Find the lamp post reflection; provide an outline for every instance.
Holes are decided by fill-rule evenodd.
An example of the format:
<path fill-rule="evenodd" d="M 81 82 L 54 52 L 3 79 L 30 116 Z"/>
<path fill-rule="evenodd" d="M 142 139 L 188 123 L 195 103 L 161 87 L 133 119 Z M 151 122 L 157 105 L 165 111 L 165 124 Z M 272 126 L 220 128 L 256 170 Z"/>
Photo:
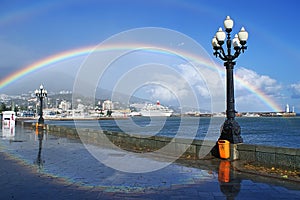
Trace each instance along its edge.
<path fill-rule="evenodd" d="M 37 157 L 35 161 L 34 160 L 34 164 L 35 164 L 40 168 L 38 169 L 42 169 L 43 167 L 43 165 L 45 161 L 43 160 L 42 159 L 42 155 L 41 157 L 42 151 L 42 143 L 44 138 L 44 134 L 43 130 L 41 130 L 37 128 L 36 131 L 36 135 L 39 142 L 39 148 Z"/>

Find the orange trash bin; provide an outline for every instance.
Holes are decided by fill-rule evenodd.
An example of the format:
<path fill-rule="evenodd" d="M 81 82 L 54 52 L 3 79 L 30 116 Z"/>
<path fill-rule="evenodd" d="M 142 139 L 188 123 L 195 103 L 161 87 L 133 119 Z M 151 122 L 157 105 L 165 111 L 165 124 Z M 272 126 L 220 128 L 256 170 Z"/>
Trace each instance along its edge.
<path fill-rule="evenodd" d="M 226 140 L 218 140 L 218 144 L 219 150 L 220 158 L 225 159 L 231 158 L 230 157 L 230 142 Z"/>

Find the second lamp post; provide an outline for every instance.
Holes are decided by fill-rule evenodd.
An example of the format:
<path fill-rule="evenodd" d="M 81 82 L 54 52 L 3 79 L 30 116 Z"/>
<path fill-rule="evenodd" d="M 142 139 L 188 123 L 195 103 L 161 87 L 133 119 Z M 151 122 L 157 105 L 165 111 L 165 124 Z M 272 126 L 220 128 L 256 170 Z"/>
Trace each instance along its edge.
<path fill-rule="evenodd" d="M 241 135 L 241 129 L 237 121 L 235 121 L 235 117 L 236 111 L 235 111 L 234 88 L 234 78 L 233 73 L 234 65 L 236 64 L 235 60 L 240 54 L 242 52 L 247 49 L 246 42 L 248 38 L 248 34 L 242 26 L 241 30 L 232 40 L 230 34 L 232 30 L 233 26 L 233 21 L 228 15 L 224 22 L 224 25 L 226 33 L 220 27 L 215 36 L 212 40 L 212 43 L 214 51 L 214 55 L 224 61 L 224 65 L 226 68 L 226 103 L 227 107 L 226 114 L 226 119 L 224 123 L 221 128 L 221 135 L 219 139 L 226 140 L 234 144 L 243 142 Z M 226 42 L 227 49 L 223 50 L 223 44 Z M 232 45 L 233 46 L 234 54 L 232 51 Z M 227 32 L 227 37 L 225 36 Z"/>
<path fill-rule="evenodd" d="M 37 89 L 36 88 L 35 93 L 36 97 L 38 97 L 40 101 L 39 114 L 38 124 L 44 124 L 43 113 L 43 100 L 46 96 L 47 98 L 47 89 L 46 91 L 43 87 L 43 85 L 41 85 L 39 90 Z"/>

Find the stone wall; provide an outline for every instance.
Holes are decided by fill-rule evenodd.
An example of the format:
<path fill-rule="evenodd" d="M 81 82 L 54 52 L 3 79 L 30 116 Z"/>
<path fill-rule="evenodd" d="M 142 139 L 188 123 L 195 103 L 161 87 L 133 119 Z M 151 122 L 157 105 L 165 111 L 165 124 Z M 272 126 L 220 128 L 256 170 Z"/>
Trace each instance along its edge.
<path fill-rule="evenodd" d="M 243 144 L 239 144 L 238 146 L 237 144 L 237 149 L 239 156 L 237 157 L 241 160 L 245 160 L 249 162 L 257 162 L 270 167 L 278 167 L 290 169 L 300 169 L 300 149 L 292 148 L 281 147 L 267 146 L 257 145 Z"/>

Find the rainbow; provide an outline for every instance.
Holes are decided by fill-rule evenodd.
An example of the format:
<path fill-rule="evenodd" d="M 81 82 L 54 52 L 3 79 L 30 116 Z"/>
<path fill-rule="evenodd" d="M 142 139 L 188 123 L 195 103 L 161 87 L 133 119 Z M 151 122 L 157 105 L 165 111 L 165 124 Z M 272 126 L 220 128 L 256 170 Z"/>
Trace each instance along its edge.
<path fill-rule="evenodd" d="M 254 94 L 263 102 L 274 111 L 278 111 L 276 112 L 282 111 L 282 109 L 271 97 L 267 95 L 262 91 L 258 88 L 257 88 L 240 78 L 241 77 L 235 76 L 236 80 L 244 86 L 245 86 L 246 89 Z"/>
<path fill-rule="evenodd" d="M 82 56 L 86 56 L 95 50 L 96 46 L 88 46 L 80 48 L 62 52 L 49 56 L 21 69 L 0 80 L 0 90 L 16 81 L 21 78 L 40 69 L 44 68 L 49 67 L 53 64 L 68 60 Z M 236 75 L 236 81 L 240 84 L 244 86 L 247 90 L 254 94 L 266 105 L 274 111 L 282 111 L 281 107 L 272 99 L 262 91 L 260 89 L 253 86 Z M 201 57 L 198 55 L 193 55 L 189 53 L 184 52 L 180 52 L 180 56 L 184 58 L 188 58 L 196 62 L 224 73 L 225 70 L 222 66 L 214 64 L 211 60 Z M 110 45 L 104 46 L 99 50 L 97 47 L 97 51 L 125 50 L 130 50 L 141 49 L 141 45 L 133 44 L 125 44 L 121 45 L 119 44 L 117 45 Z M 164 54 L 174 52 L 173 50 L 163 47 L 154 50 Z"/>
<path fill-rule="evenodd" d="M 78 49 L 63 52 L 53 55 L 50 56 L 38 61 L 15 72 L 0 80 L 0 90 L 5 87 L 14 82 L 22 77 L 23 77 L 40 69 L 54 64 L 60 62 L 74 58 L 81 56 L 87 55 L 92 49 L 93 51 L 94 46 L 89 46 L 91 47 L 86 47 Z"/>

